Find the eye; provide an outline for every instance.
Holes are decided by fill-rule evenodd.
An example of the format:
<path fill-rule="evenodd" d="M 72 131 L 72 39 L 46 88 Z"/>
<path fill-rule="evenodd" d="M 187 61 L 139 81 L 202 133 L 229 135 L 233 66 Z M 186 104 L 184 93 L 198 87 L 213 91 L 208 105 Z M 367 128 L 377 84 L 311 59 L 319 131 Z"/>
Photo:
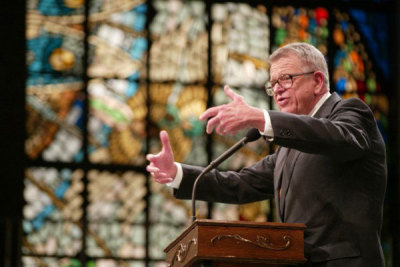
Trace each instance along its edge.
<path fill-rule="evenodd" d="M 291 79 L 290 75 L 288 74 L 283 74 L 283 75 L 279 77 L 279 81 L 286 81 Z"/>

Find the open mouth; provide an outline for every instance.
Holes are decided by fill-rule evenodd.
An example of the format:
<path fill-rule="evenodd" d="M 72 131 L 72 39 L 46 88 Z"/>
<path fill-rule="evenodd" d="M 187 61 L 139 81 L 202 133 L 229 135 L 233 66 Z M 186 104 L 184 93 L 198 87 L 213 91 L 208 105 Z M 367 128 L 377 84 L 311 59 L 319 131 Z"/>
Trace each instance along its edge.
<path fill-rule="evenodd" d="M 277 99 L 278 105 L 283 106 L 287 104 L 289 100 L 288 98 L 280 97 L 278 98 Z"/>

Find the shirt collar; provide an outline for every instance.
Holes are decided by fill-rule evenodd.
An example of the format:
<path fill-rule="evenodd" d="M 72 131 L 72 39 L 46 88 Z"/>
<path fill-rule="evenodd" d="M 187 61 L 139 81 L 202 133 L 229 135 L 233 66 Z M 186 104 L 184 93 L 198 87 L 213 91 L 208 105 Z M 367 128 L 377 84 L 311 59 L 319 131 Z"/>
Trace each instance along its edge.
<path fill-rule="evenodd" d="M 331 95 L 331 94 L 328 90 L 321 98 L 313 108 L 309 114 L 309 115 L 313 117 L 320 108 Z"/>

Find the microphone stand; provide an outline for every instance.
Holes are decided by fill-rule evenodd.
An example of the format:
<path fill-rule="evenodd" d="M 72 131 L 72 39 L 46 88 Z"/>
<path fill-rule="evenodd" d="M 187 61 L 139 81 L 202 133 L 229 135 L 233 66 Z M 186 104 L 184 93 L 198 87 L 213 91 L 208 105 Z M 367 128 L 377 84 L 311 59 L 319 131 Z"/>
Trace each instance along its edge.
<path fill-rule="evenodd" d="M 201 178 L 207 173 L 218 166 L 220 164 L 225 160 L 228 158 L 235 152 L 245 145 L 249 140 L 248 136 L 246 136 L 241 139 L 233 146 L 228 150 L 226 151 L 213 161 L 204 169 L 202 171 L 195 180 L 192 191 L 192 221 L 193 223 L 196 219 L 195 213 L 196 213 L 195 197 L 196 193 L 197 184 L 200 179 Z"/>

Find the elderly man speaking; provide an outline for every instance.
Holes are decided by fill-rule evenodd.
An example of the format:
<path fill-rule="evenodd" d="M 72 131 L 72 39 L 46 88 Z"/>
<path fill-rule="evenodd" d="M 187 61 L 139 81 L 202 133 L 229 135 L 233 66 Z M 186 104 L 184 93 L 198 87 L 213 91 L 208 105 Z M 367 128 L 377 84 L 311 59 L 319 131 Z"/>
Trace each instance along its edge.
<path fill-rule="evenodd" d="M 209 108 L 199 118 L 207 121 L 207 134 L 215 130 L 219 135 L 232 134 L 246 128 L 257 128 L 266 139 L 280 146 L 275 153 L 267 156 L 258 162 L 237 172 L 230 171 L 224 172 L 214 170 L 207 174 L 199 181 L 196 196 L 204 201 L 231 203 L 247 203 L 274 197 L 278 221 L 290 223 L 304 223 L 307 227 L 305 231 L 305 254 L 308 261 L 303 266 L 350 267 L 367 267 L 384 266 L 383 255 L 380 243 L 380 231 L 382 222 L 383 202 L 387 177 L 385 153 L 385 146 L 371 111 L 367 105 L 358 99 L 354 98 L 343 100 L 335 93 L 329 93 L 329 76 L 326 62 L 321 52 L 311 45 L 303 43 L 292 43 L 278 49 L 270 57 L 270 81 L 266 86 L 267 93 L 272 96 L 280 111 L 268 111 L 249 106 L 240 95 L 236 94 L 226 85 L 224 89 L 231 102 L 227 104 Z M 174 188 L 174 193 L 177 198 L 190 198 L 194 181 L 203 168 L 176 163 L 172 152 L 167 133 L 163 130 L 159 135 L 163 146 L 161 152 L 156 155 L 146 155 L 149 162 L 147 169 L 158 183 L 167 183 Z"/>

